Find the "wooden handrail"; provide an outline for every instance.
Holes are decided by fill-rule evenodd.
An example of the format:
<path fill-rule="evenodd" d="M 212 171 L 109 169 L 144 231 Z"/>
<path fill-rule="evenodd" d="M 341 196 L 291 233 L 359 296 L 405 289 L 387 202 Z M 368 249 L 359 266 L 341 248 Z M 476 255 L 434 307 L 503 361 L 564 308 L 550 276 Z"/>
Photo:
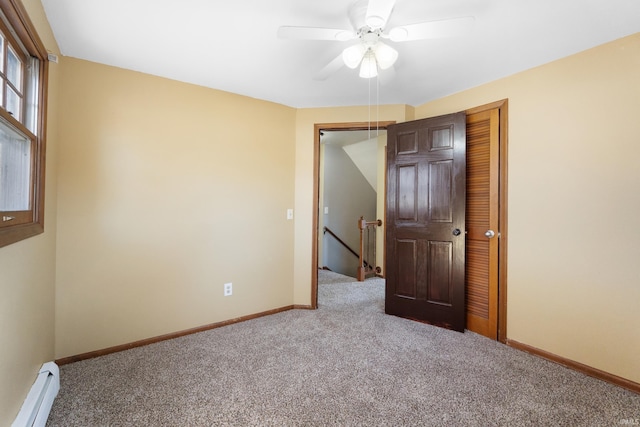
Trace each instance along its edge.
<path fill-rule="evenodd" d="M 355 256 L 359 258 L 361 256 L 360 255 L 341 239 L 331 230 L 327 227 L 326 226 L 322 228 L 325 235 L 327 232 L 332 236 L 343 246 L 348 250 Z"/>

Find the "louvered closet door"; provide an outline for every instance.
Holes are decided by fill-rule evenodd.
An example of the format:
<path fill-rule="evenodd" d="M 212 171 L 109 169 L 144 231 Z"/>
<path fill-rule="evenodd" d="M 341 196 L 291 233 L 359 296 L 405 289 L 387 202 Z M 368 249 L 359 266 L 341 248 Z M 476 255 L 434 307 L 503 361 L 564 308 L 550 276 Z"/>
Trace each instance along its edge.
<path fill-rule="evenodd" d="M 467 180 L 466 203 L 466 272 L 465 277 L 466 299 L 466 328 L 472 331 L 493 339 L 497 339 L 498 313 L 498 231 L 499 159 L 499 111 L 495 109 L 467 115 Z M 494 237 L 490 237 L 491 231 L 495 233 Z"/>

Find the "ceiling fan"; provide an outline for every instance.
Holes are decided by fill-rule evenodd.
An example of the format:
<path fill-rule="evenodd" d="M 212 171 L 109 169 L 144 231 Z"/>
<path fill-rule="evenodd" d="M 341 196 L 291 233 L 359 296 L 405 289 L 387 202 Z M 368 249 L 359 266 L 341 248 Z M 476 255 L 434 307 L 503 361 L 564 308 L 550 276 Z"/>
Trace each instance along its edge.
<path fill-rule="evenodd" d="M 398 51 L 381 40 L 388 40 L 398 42 L 448 37 L 462 34 L 471 28 L 474 21 L 473 17 L 464 17 L 444 20 L 423 22 L 387 28 L 387 24 L 395 5 L 395 0 L 356 0 L 349 8 L 348 13 L 353 29 L 349 30 L 343 29 L 291 26 L 281 26 L 278 30 L 278 37 L 287 39 L 306 40 L 323 40 L 344 41 L 357 40 L 357 43 L 345 48 L 342 53 L 315 75 L 315 80 L 323 80 L 339 69 L 344 65 L 353 69 L 360 67 L 359 75 L 363 78 L 369 78 L 376 77 L 380 70 L 392 69 L 398 57 Z"/>

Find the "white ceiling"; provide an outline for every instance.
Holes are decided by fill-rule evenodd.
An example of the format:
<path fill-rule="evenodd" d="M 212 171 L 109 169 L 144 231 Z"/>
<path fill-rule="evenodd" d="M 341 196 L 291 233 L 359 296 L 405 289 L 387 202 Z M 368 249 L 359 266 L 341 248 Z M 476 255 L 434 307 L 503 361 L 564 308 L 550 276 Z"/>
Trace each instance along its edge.
<path fill-rule="evenodd" d="M 41 0 L 63 55 L 137 71 L 262 99 L 298 108 L 355 105 L 374 103 L 419 105 L 431 100 L 507 76 L 640 31 L 640 0 L 397 0 L 387 27 L 405 24 L 467 16 L 475 16 L 475 27 L 465 37 L 397 43 L 389 42 L 399 53 L 394 77 L 376 90 L 376 80 L 359 79 L 358 71 L 344 67 L 324 81 L 313 80 L 314 75 L 348 46 L 349 42 L 327 41 L 296 41 L 279 39 L 276 34 L 280 25 L 324 27 L 351 29 L 347 13 L 350 0 Z"/>

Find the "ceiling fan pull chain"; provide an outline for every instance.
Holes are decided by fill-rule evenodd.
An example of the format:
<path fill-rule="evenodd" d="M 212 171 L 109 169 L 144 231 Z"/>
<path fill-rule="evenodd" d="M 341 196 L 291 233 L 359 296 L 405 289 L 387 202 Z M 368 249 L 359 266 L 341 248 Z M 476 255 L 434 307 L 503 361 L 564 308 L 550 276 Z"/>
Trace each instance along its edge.
<path fill-rule="evenodd" d="M 379 73 L 376 77 L 376 137 L 380 136 L 379 135 L 379 85 Z"/>
<path fill-rule="evenodd" d="M 368 139 L 371 139 L 371 79 L 368 79 Z"/>

